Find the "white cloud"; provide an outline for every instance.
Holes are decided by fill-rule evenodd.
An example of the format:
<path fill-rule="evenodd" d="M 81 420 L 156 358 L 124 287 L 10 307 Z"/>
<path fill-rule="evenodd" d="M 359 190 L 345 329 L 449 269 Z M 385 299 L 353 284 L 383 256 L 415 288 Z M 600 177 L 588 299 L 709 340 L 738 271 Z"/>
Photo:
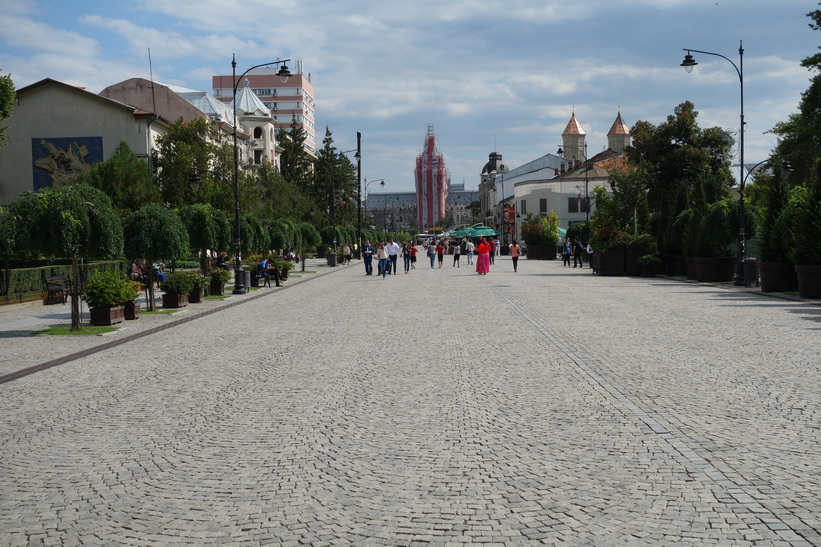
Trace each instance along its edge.
<path fill-rule="evenodd" d="M 91 57 L 99 52 L 99 45 L 96 40 L 82 36 L 81 34 L 34 21 L 27 17 L 17 16 L 6 14 L 0 14 L 0 37 L 6 45 L 15 49 L 24 49 L 42 52 L 51 52 L 71 57 Z"/>

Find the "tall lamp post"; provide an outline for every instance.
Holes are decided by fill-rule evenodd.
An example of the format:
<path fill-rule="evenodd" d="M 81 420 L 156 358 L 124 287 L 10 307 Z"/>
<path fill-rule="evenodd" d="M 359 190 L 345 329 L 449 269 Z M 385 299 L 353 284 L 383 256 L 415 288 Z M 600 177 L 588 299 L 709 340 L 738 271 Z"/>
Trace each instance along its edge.
<path fill-rule="evenodd" d="M 249 72 L 254 69 L 273 65 L 282 65 L 277 73 L 283 83 L 287 81 L 291 74 L 286 64 L 291 59 L 279 60 L 261 64 L 250 67 L 237 78 L 236 73 L 236 64 L 235 53 L 232 57 L 233 109 L 233 145 L 234 167 L 233 180 L 235 200 L 235 243 L 236 247 L 235 268 L 235 287 L 232 294 L 244 294 L 248 291 L 244 284 L 241 268 L 241 253 L 242 247 L 241 242 L 240 219 L 239 188 L 239 151 L 237 141 L 237 117 L 236 113 L 237 105 L 236 98 L 239 81 Z"/>
<path fill-rule="evenodd" d="M 584 144 L 584 149 L 570 146 L 565 147 L 571 149 L 581 152 L 584 158 L 585 170 L 585 204 L 586 222 L 589 222 L 589 213 L 590 209 L 589 196 L 589 170 L 587 154 L 587 143 Z M 564 151 L 563 146 L 559 146 L 557 152 L 558 156 L 563 156 Z"/>
<path fill-rule="evenodd" d="M 502 192 L 501 193 L 501 198 L 499 201 L 499 225 L 500 241 L 504 244 L 504 199 L 505 201 L 503 175 L 499 177 L 497 171 L 494 170 L 486 174 L 495 186 L 497 182 L 501 185 Z"/>
<path fill-rule="evenodd" d="M 354 156 L 357 162 L 357 200 L 358 204 L 357 213 L 356 258 L 360 258 L 362 242 L 361 236 L 362 224 L 362 202 L 361 198 L 362 194 L 361 163 L 361 132 L 357 132 L 357 148 L 355 149 L 344 151 L 341 153 L 346 154 L 352 152 L 356 152 Z"/>
<path fill-rule="evenodd" d="M 378 179 L 368 182 L 366 178 L 365 181 L 365 216 L 367 216 L 367 206 L 368 188 L 371 184 L 376 183 L 380 183 L 380 186 L 384 188 L 385 184 L 385 179 Z"/>
<path fill-rule="evenodd" d="M 739 141 L 739 193 L 740 197 L 739 208 L 739 227 L 738 260 L 734 285 L 739 286 L 745 286 L 744 265 L 746 258 L 745 202 L 745 184 L 746 178 L 744 172 L 744 143 L 745 123 L 744 112 L 743 43 L 739 40 L 739 64 L 737 65 L 730 59 L 722 54 L 686 48 L 682 49 L 687 52 L 680 66 L 684 67 L 689 74 L 697 64 L 691 53 L 697 53 L 715 56 L 722 58 L 729 62 L 737 72 L 740 84 L 740 118 Z"/>

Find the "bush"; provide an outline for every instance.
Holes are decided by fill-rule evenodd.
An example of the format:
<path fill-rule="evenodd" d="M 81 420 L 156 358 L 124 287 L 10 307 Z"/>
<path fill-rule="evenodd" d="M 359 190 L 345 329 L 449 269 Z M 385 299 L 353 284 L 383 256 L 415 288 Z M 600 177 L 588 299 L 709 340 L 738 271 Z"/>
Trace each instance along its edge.
<path fill-rule="evenodd" d="M 228 282 L 231 278 L 231 274 L 229 271 L 222 268 L 213 268 L 210 272 L 210 277 L 211 283 L 223 285 Z"/>
<path fill-rule="evenodd" d="M 162 289 L 166 294 L 187 295 L 194 289 L 194 282 L 193 275 L 184 273 L 176 273 L 168 276 L 162 285 Z"/>
<path fill-rule="evenodd" d="M 661 259 L 657 256 L 653 254 L 647 254 L 643 255 L 636 260 L 636 264 L 641 268 L 650 268 L 658 266 L 661 262 Z"/>
<path fill-rule="evenodd" d="M 647 253 L 655 253 L 657 250 L 657 244 L 655 239 L 652 235 L 644 233 L 645 234 L 628 235 L 625 239 L 625 249 L 632 250 L 643 251 Z"/>
<path fill-rule="evenodd" d="M 85 298 L 91 308 L 103 307 L 111 307 L 121 305 L 126 302 L 133 301 L 136 297 L 136 293 L 130 282 L 116 273 L 112 272 L 100 272 L 95 274 L 91 277 L 86 285 L 85 292 Z"/>
<path fill-rule="evenodd" d="M 802 265 L 810 265 L 821 264 L 821 221 L 821 181 L 816 184 L 816 188 L 804 192 L 799 194 L 797 208 L 794 214 L 792 227 L 791 231 L 794 243 L 791 254 L 794 263 Z"/>

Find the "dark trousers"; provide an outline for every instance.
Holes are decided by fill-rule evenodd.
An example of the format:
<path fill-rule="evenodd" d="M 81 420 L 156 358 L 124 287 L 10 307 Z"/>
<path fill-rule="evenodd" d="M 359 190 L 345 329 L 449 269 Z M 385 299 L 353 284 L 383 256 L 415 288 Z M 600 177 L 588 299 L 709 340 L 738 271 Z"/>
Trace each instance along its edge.
<path fill-rule="evenodd" d="M 398 255 L 394 254 L 393 255 L 389 255 L 390 264 L 388 265 L 389 269 L 392 268 L 392 273 L 396 275 L 397 269 L 397 259 Z"/>
<path fill-rule="evenodd" d="M 581 252 L 577 252 L 577 253 L 573 255 L 574 259 L 574 267 L 579 266 L 579 267 L 583 267 L 583 256 Z"/>
<path fill-rule="evenodd" d="M 371 275 L 373 271 L 373 264 L 372 266 L 373 259 L 372 254 L 365 254 L 363 257 L 365 268 L 366 273 L 367 275 Z"/>

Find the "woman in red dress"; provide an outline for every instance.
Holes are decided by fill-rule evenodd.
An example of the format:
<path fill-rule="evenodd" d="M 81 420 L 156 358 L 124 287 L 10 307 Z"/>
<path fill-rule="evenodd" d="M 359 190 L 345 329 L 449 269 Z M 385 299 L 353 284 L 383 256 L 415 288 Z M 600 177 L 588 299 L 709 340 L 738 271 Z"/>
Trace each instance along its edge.
<path fill-rule="evenodd" d="M 484 275 L 489 271 L 490 261 L 490 253 L 491 247 L 484 237 L 481 237 L 478 245 L 476 249 L 477 253 L 476 270 L 477 274 Z"/>

